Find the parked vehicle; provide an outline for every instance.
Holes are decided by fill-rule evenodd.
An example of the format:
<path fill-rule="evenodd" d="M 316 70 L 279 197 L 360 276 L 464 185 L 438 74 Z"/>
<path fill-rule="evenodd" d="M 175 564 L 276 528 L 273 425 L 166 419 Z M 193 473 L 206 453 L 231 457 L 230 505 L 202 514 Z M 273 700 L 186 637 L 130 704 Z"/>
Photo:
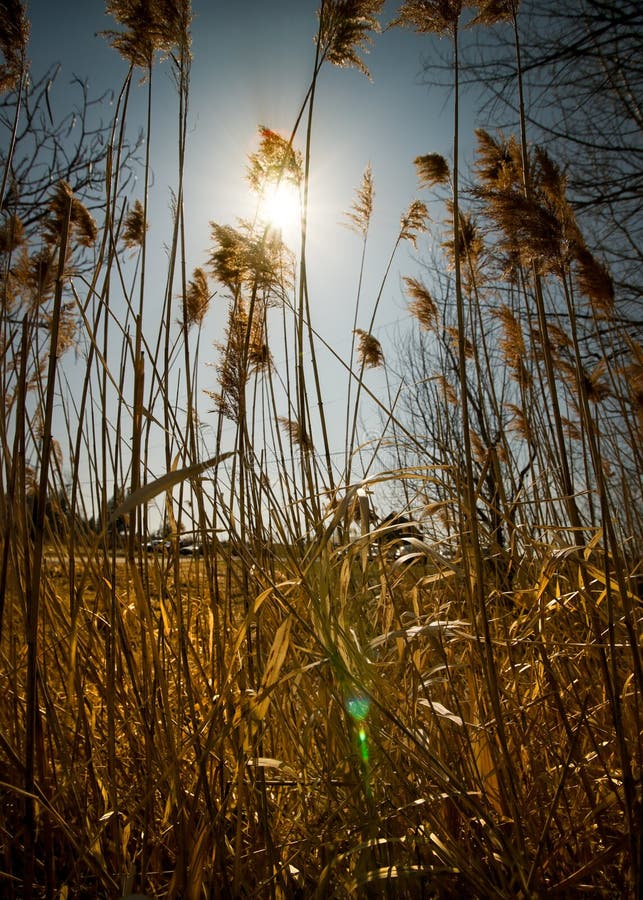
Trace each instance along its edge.
<path fill-rule="evenodd" d="M 196 541 L 192 536 L 187 538 L 184 538 L 179 541 L 179 555 L 192 556 L 203 555 L 203 545 L 200 541 Z"/>
<path fill-rule="evenodd" d="M 165 539 L 156 538 L 151 540 L 146 543 L 145 548 L 148 552 L 157 553 L 161 553 L 167 551 L 171 548 L 171 542 Z"/>

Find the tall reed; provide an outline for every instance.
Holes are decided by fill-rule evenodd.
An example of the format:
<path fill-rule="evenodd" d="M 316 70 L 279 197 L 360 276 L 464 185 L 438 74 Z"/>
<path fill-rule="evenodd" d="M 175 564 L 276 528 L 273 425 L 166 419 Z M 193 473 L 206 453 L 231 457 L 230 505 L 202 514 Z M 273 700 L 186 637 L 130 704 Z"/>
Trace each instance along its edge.
<path fill-rule="evenodd" d="M 421 186 L 441 197 L 446 224 L 427 231 L 426 204 L 417 198 L 403 215 L 370 309 L 362 297 L 374 193 L 368 168 L 349 216 L 362 241 L 349 360 L 339 358 L 316 319 L 309 209 L 318 95 L 325 63 L 360 69 L 384 4 L 370 0 L 322 0 L 311 75 L 289 136 L 262 125 L 246 171 L 259 208 L 255 220 L 213 225 L 205 263 L 189 267 L 185 189 L 189 148 L 190 3 L 109 2 L 116 24 L 107 38 L 128 63 L 111 126 L 103 199 L 97 223 L 65 183 L 49 191 L 38 229 L 28 231 L 8 205 L 1 221 L 0 377 L 6 404 L 0 416 L 0 620 L 1 892 L 3 896 L 316 897 L 382 896 L 499 897 L 590 892 L 598 896 L 636 896 L 640 882 L 640 538 L 634 473 L 639 473 L 640 351 L 618 322 L 618 292 L 602 262 L 587 247 L 555 162 L 525 141 L 481 131 L 469 190 L 460 157 L 458 44 L 470 9 L 456 2 L 402 3 L 399 22 L 454 41 L 454 160 L 429 152 L 415 160 Z M 148 316 L 149 277 L 159 232 L 149 226 L 156 133 L 152 72 L 169 63 L 176 87 L 177 169 L 167 225 L 169 239 L 161 315 Z M 410 314 L 401 361 L 375 327 L 399 248 L 428 239 L 436 252 L 404 280 Z M 286 181 L 300 191 L 303 213 L 298 246 L 291 249 L 260 213 L 266 186 Z M 135 69 L 146 75 L 146 148 L 141 196 L 124 194 Z M 348 379 L 341 467 L 334 465 L 320 373 L 326 354 Z M 213 366 L 203 376 L 202 357 L 212 357 L 207 313 L 214 291 L 228 304 Z M 509 15 L 519 35 L 514 5 L 482 4 L 477 11 L 483 26 Z M 367 407 L 378 408 L 381 426 L 370 443 L 357 426 Z M 374 522 L 373 500 L 399 504 L 392 515 Z M 368 380 L 373 367 L 382 370 L 388 392 L 383 398 Z M 154 506 L 160 533 L 150 534 Z"/>

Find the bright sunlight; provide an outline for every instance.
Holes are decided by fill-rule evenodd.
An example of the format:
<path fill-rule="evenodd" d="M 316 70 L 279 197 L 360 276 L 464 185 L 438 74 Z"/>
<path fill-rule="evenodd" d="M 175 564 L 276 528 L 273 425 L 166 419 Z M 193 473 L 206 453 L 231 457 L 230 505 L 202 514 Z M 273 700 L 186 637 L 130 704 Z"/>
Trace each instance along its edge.
<path fill-rule="evenodd" d="M 300 222 L 300 201 L 298 188 L 289 181 L 283 181 L 279 184 L 270 183 L 266 185 L 260 201 L 260 218 L 268 225 L 281 232 L 283 239 L 288 243 L 296 236 Z"/>

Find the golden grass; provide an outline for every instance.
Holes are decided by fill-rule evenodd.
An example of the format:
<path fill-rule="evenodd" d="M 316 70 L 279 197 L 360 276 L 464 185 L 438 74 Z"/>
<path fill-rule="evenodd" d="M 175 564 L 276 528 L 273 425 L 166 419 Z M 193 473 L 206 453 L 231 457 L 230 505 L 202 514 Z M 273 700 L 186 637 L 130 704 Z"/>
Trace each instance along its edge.
<path fill-rule="evenodd" d="M 577 880 L 604 896 L 616 895 L 627 853 L 622 830 L 623 784 L 608 692 L 598 673 L 608 661 L 619 675 L 624 738 L 633 757 L 638 753 L 637 704 L 630 672 L 596 637 L 608 628 L 607 599 L 600 568 L 575 556 L 533 565 L 511 598 L 498 598 L 490 615 L 500 697 L 511 756 L 503 757 L 480 675 L 486 656 L 461 601 L 460 564 L 442 573 L 424 561 L 372 559 L 364 570 L 358 548 L 341 555 L 320 546 L 303 576 L 249 580 L 241 560 L 221 555 L 216 562 L 222 608 L 207 603 L 205 559 L 157 555 L 134 574 L 127 559 L 79 561 L 77 576 L 84 585 L 75 616 L 71 616 L 65 564 L 47 557 L 38 664 L 42 691 L 38 714 L 36 880 L 44 882 L 50 864 L 55 883 L 81 894 L 112 895 L 130 872 L 151 896 L 227 896 L 239 888 L 263 896 L 271 892 L 348 896 L 366 883 L 394 886 L 400 897 L 431 889 L 446 897 L 462 892 L 501 896 L 530 888 Z M 6 875 L 20 878 L 20 793 L 26 656 L 22 635 L 23 615 L 14 580 L 5 610 L 3 646 L 3 819 Z M 628 640 L 619 619 L 613 625 L 618 647 Z M 113 658 L 114 679 L 104 667 Z"/>
<path fill-rule="evenodd" d="M 316 353 L 324 345 L 313 324 L 306 277 L 308 187 L 314 96 L 324 62 L 361 68 L 381 0 L 329 0 L 321 7 L 312 81 L 289 141 L 264 126 L 248 173 L 258 196 L 271 178 L 301 181 L 303 236 L 296 261 L 271 229 L 212 224 L 211 274 L 228 299 L 228 315 L 215 366 L 213 446 L 204 446 L 199 380 L 200 329 L 212 294 L 204 268 L 187 277 L 183 199 L 177 192 L 164 303 L 150 334 L 144 315 L 150 254 L 147 214 L 151 166 L 148 141 L 143 196 L 118 220 L 118 171 L 110 169 L 98 227 L 66 183 L 60 182 L 29 229 L 12 210 L 0 225 L 2 276 L 0 367 L 5 403 L 0 419 L 0 890 L 3 897 L 329 897 L 634 897 L 640 884 L 641 730 L 640 412 L 640 349 L 615 315 L 618 301 L 611 275 L 583 242 L 559 169 L 544 152 L 482 132 L 470 210 L 458 194 L 457 127 L 453 170 L 435 153 L 417 158 L 422 183 L 450 191 L 438 273 L 431 283 L 405 278 L 422 353 L 405 357 L 399 388 L 373 327 L 395 253 L 427 230 L 428 206 L 414 199 L 404 214 L 365 330 L 358 327 L 358 288 L 347 391 L 344 471 L 332 460 Z M 150 75 L 158 54 L 167 54 L 179 92 L 179 135 L 187 134 L 190 5 L 118 1 L 107 5 L 122 30 L 107 33 L 115 49 Z M 405 2 L 398 21 L 416 30 L 457 35 L 462 4 Z M 362 239 L 361 284 L 375 189 L 368 167 L 347 220 Z M 120 159 L 132 71 L 116 103 L 108 160 Z M 383 426 L 371 453 L 358 434 L 364 397 L 378 406 Z M 161 500 L 168 547 L 149 550 L 148 503 Z M 395 514 L 375 523 L 371 492 L 393 493 L 414 524 Z M 72 345 L 81 348 L 78 383 L 68 384 L 58 356 Z M 385 370 L 387 403 L 368 390 L 368 367 Z M 179 535 L 186 522 L 203 554 L 185 557 Z M 482 9 L 485 22 L 509 16 L 509 6 L 490 3 Z M 305 112 L 308 129 L 302 156 L 292 145 Z M 162 448 L 164 475 L 152 463 L 155 440 Z M 54 410 L 61 417 L 64 445 L 54 438 Z M 183 185 L 185 145 L 179 139 L 179 183 Z M 95 269 L 85 263 L 96 240 Z"/>

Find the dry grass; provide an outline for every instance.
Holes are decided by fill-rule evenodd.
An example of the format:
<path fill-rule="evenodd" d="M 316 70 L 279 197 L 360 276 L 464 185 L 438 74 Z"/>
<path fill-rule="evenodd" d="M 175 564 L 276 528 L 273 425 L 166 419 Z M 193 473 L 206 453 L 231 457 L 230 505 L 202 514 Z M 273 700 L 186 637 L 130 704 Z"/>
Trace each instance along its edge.
<path fill-rule="evenodd" d="M 618 297 L 607 269 L 585 245 L 554 163 L 536 150 L 525 174 L 526 148 L 482 134 L 476 185 L 465 210 L 442 156 L 419 157 L 421 181 L 444 191 L 446 222 L 439 274 L 431 283 L 405 278 L 422 354 L 408 354 L 399 391 L 373 327 L 395 252 L 426 229 L 427 205 L 416 199 L 403 216 L 367 328 L 358 328 L 358 291 L 346 413 L 346 463 L 340 474 L 332 464 L 316 357 L 323 347 L 308 306 L 305 233 L 296 263 L 269 227 L 212 225 L 211 271 L 230 306 L 216 373 L 213 447 L 201 438 L 200 331 L 211 295 L 205 269 L 187 277 L 183 205 L 174 203 L 165 302 L 151 329 L 145 316 L 150 244 L 145 197 L 119 213 L 118 170 L 110 171 L 98 226 L 66 184 L 55 189 L 37 225 L 25 230 L 13 208 L 2 222 L 1 384 L 6 401 L 0 419 L 0 892 L 3 897 L 356 897 L 634 897 L 640 885 L 641 797 L 641 636 L 640 349 L 617 316 Z M 265 179 L 298 181 L 306 207 L 315 81 L 325 61 L 359 67 L 380 2 L 327 2 L 320 18 L 313 80 L 299 118 L 308 113 L 307 143 L 301 159 L 289 140 L 263 127 L 248 175 L 259 196 Z M 124 31 L 110 32 L 111 43 L 150 79 L 158 52 L 168 55 L 176 77 L 180 134 L 186 134 L 189 3 L 149 5 L 147 26 L 133 2 L 108 4 Z M 458 4 L 402 4 L 402 21 L 419 30 L 457 31 Z M 368 168 L 348 218 L 366 245 L 375 192 Z M 363 398 L 379 402 L 383 433 L 370 454 L 358 440 Z M 373 524 L 370 491 L 392 491 L 404 515 Z M 167 546 L 149 548 L 149 503 L 162 507 Z M 119 159 L 131 70 L 117 104 L 111 147 Z M 392 400 L 384 404 L 370 393 L 365 369 L 383 367 Z M 72 386 L 59 355 L 70 346 L 80 351 Z M 202 552 L 184 556 L 181 525 L 191 530 Z M 452 320 L 451 278 L 457 278 L 457 323 Z M 162 446 L 162 473 L 151 464 L 156 441 Z"/>

